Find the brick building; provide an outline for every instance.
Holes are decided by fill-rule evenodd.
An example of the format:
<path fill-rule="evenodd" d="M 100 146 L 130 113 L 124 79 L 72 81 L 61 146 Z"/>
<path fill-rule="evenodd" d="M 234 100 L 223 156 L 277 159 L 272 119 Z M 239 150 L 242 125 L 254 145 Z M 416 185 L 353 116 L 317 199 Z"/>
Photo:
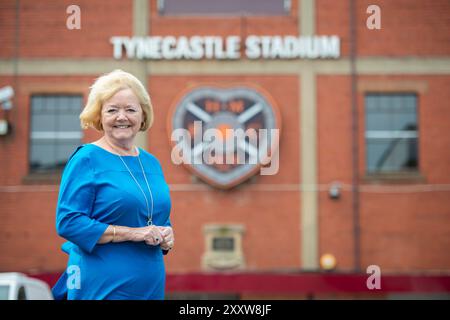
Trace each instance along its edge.
<path fill-rule="evenodd" d="M 77 11 L 67 10 L 72 1 L 7 1 L 0 2 L 0 88 L 11 86 L 15 93 L 11 110 L 0 109 L 0 119 L 9 123 L 8 130 L 0 136 L 0 212 L 2 232 L 0 239 L 0 271 L 19 271 L 32 274 L 55 275 L 65 270 L 66 256 L 59 250 L 63 240 L 57 236 L 54 225 L 60 170 L 74 146 L 96 139 L 100 135 L 93 130 L 83 131 L 77 126 L 77 117 L 87 98 L 89 87 L 100 74 L 119 68 L 135 74 L 148 88 L 154 105 L 155 123 L 147 134 L 138 136 L 138 143 L 160 159 L 172 196 L 172 221 L 176 234 L 176 248 L 166 259 L 169 292 L 195 291 L 195 280 L 202 281 L 204 291 L 246 295 L 269 294 L 303 296 L 309 292 L 328 294 L 339 290 L 335 288 L 318 288 L 321 277 L 342 277 L 335 281 L 348 281 L 347 274 L 361 276 L 361 282 L 349 286 L 347 293 L 369 294 L 365 284 L 366 267 L 378 265 L 384 275 L 405 277 L 426 283 L 424 291 L 449 292 L 450 200 L 450 3 L 445 0 L 428 1 L 422 0 L 317 0 L 263 1 L 257 6 L 251 1 L 232 1 L 207 7 L 208 0 L 170 1 L 143 0 L 77 1 L 80 12 L 80 29 L 69 27 Z M 216 188 L 185 166 L 174 164 L 171 158 L 170 130 L 175 108 L 181 104 L 183 94 L 202 86 L 232 88 L 238 84 L 258 89 L 280 115 L 279 170 L 275 175 L 255 175 L 239 180 L 233 188 Z M 204 45 L 197 58 L 174 48 L 182 38 L 192 42 L 194 37 Z M 331 55 L 305 43 L 319 41 L 316 35 L 338 40 L 338 51 Z M 208 54 L 208 36 L 230 47 L 226 40 L 234 37 L 240 41 L 228 57 L 216 45 Z M 319 259 L 328 252 L 336 259 L 335 269 L 324 273 Z M 375 3 L 380 10 L 381 29 L 370 29 L 367 22 L 378 11 L 367 11 Z M 246 40 L 260 38 L 260 54 L 252 57 Z M 311 274 L 320 278 L 310 286 L 291 287 L 289 283 L 309 283 Z M 274 290 L 258 287 L 257 282 L 281 283 Z M 416 291 L 406 284 L 400 291 Z M 296 41 L 290 48 L 286 39 Z M 276 40 L 285 47 L 277 49 Z M 265 40 L 269 51 L 264 55 Z M 335 41 L 323 46 L 336 46 Z M 143 42 L 152 37 L 152 44 Z"/>

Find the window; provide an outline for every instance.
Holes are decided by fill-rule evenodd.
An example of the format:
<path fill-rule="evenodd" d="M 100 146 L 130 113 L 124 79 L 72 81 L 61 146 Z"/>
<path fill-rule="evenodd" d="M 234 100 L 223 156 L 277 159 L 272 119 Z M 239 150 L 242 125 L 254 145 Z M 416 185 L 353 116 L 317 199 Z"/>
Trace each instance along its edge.
<path fill-rule="evenodd" d="M 82 106 L 82 95 L 34 95 L 31 99 L 31 120 L 30 143 L 30 168 L 32 172 L 44 172 L 55 171 L 63 168 L 72 152 L 81 142 L 82 134 L 80 125 L 79 116 Z"/>
<path fill-rule="evenodd" d="M 213 244 L 212 246 L 213 250 L 218 251 L 233 251 L 235 246 L 234 242 L 234 238 L 230 237 L 216 237 L 214 238 L 213 239 Z"/>
<path fill-rule="evenodd" d="M 291 0 L 205 0 L 158 0 L 158 10 L 160 14 L 165 15 L 239 15 L 284 15 L 289 14 L 291 7 Z"/>
<path fill-rule="evenodd" d="M 417 112 L 417 98 L 415 94 L 366 94 L 365 99 L 366 133 L 366 167 L 368 173 L 397 173 L 417 171 L 418 167 L 418 135 Z"/>

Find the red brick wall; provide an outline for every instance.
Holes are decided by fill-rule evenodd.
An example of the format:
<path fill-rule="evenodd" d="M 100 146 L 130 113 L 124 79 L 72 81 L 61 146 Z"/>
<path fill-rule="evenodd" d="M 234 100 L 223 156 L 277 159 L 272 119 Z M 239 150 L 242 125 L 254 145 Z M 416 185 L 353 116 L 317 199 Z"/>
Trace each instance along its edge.
<path fill-rule="evenodd" d="M 419 153 L 419 170 L 423 180 L 414 179 L 400 182 L 377 182 L 378 187 L 385 187 L 384 193 L 370 192 L 361 192 L 360 200 L 361 238 L 361 262 L 363 267 L 372 264 L 377 264 L 387 271 L 401 271 L 448 270 L 450 266 L 450 257 L 445 253 L 450 243 L 448 228 L 450 223 L 448 191 L 402 193 L 402 188 L 419 184 L 429 186 L 450 183 L 450 148 L 450 126 L 447 120 L 450 116 L 446 101 L 450 98 L 447 88 L 450 78 L 443 76 L 391 76 L 387 77 L 361 76 L 360 81 L 405 80 L 427 82 L 427 89 L 418 95 Z M 345 76 L 318 76 L 318 121 L 319 183 L 325 184 L 335 181 L 350 185 L 352 180 L 351 135 L 351 87 L 350 78 Z M 354 265 L 353 252 L 352 193 L 344 190 L 339 200 L 331 200 L 325 191 L 320 194 L 319 216 L 320 226 L 320 253 L 330 252 L 336 255 L 340 269 L 352 269 Z M 365 183 L 364 92 L 358 92 L 360 139 L 360 171 L 362 186 L 373 184 L 369 181 Z"/>
<path fill-rule="evenodd" d="M 350 11 L 349 1 L 345 0 L 344 1 L 322 0 L 316 0 L 316 18 L 315 33 L 318 35 L 336 35 L 340 37 L 341 43 L 341 56 L 349 56 L 350 45 L 349 40 L 350 31 L 349 27 L 350 19 L 349 11 Z"/>
<path fill-rule="evenodd" d="M 274 176 L 256 176 L 256 181 L 228 193 L 216 190 L 185 192 L 172 192 L 174 226 L 182 226 L 177 229 L 177 249 L 168 259 L 168 271 L 199 271 L 204 248 L 203 225 L 209 223 L 239 223 L 244 225 L 246 229 L 244 236 L 244 251 L 249 269 L 280 268 L 290 268 L 299 267 L 300 237 L 298 231 L 300 227 L 300 205 L 298 192 L 268 192 L 252 190 L 251 185 L 260 184 L 299 184 L 299 147 L 298 108 L 299 98 L 297 92 L 299 86 L 297 77 L 289 76 L 270 77 L 266 76 L 230 77 L 155 77 L 149 79 L 149 89 L 155 109 L 155 124 L 149 132 L 149 151 L 155 154 L 161 161 L 168 183 L 191 183 L 191 174 L 183 167 L 172 164 L 170 157 L 171 148 L 166 125 L 169 108 L 180 91 L 193 84 L 218 82 L 231 84 L 247 82 L 255 84 L 269 92 L 280 109 L 283 129 L 280 144 L 280 172 Z M 12 269 L 40 268 L 39 260 L 53 261 L 47 264 L 48 268 L 63 268 L 64 256 L 59 249 L 62 239 L 58 239 L 54 230 L 54 217 L 57 193 L 56 192 L 11 193 L 0 193 L 2 200 L 2 215 L 12 222 L 7 227 L 8 232 L 27 233 L 32 226 L 38 226 L 39 233 L 46 234 L 41 240 L 45 245 L 36 248 L 31 256 L 25 260 L 9 258 L 0 265 L 5 270 Z M 21 102 L 17 109 L 17 117 L 24 117 L 18 122 L 17 133 L 10 141 L 5 154 L 11 150 L 15 151 L 14 161 L 4 161 L 0 166 L 7 168 L 5 185 L 20 185 L 28 172 L 29 94 L 43 92 L 32 85 L 38 83 L 40 88 L 57 88 L 62 81 L 61 77 L 22 77 L 20 81 L 23 94 L 18 96 Z M 27 214 L 34 212 L 34 206 L 28 206 L 29 201 L 46 203 L 48 207 L 39 207 L 46 213 L 33 216 L 26 225 L 14 220 L 18 210 Z M 95 76 L 90 77 L 64 77 L 64 83 L 78 82 L 81 88 L 88 88 Z M 16 251 L 15 242 L 3 242 L 2 252 Z M 26 238 L 16 244 L 21 247 L 33 243 L 35 239 Z M 98 135 L 91 133 L 85 137 L 85 141 L 93 141 Z M 19 203 L 24 196 L 28 201 Z M 45 219 L 37 224 L 35 219 Z M 271 253 L 262 255 L 261 251 Z M 39 228 L 45 225 L 45 231 Z M 80 89 L 80 93 L 88 94 Z M 54 250 L 47 250 L 49 246 Z"/>
<path fill-rule="evenodd" d="M 450 258 L 447 252 L 450 244 L 449 228 L 450 222 L 450 216 L 449 212 L 450 202 L 447 192 L 427 192 L 411 194 L 396 193 L 392 194 L 362 193 L 361 198 L 361 237 L 362 265 L 366 267 L 372 264 L 379 265 L 385 272 L 419 272 L 423 271 L 434 272 L 448 272 L 450 265 Z"/>
<path fill-rule="evenodd" d="M 450 266 L 450 256 L 445 253 L 450 244 L 449 228 L 450 224 L 450 200 L 448 196 L 449 191 L 398 193 L 393 194 L 365 193 L 361 194 L 361 220 L 363 263 L 370 264 L 378 264 L 388 271 L 397 272 L 410 270 L 421 271 L 429 270 L 438 271 L 448 270 Z M 418 93 L 419 160 L 419 170 L 424 181 L 414 183 L 429 185 L 450 184 L 450 127 L 449 123 L 450 113 L 447 102 L 450 98 L 450 93 L 447 89 L 450 77 L 446 76 L 412 76 L 400 75 L 388 77 L 361 77 L 361 80 L 401 81 L 405 80 L 425 82 L 427 86 L 424 92 Z M 359 101 L 361 120 L 360 131 L 364 130 L 363 109 L 363 93 L 359 93 Z M 361 144 L 361 173 L 365 162 L 364 155 L 365 151 L 363 142 Z"/>
<path fill-rule="evenodd" d="M 18 29 L 16 31 L 16 3 L 12 0 L 7 0 L 0 3 L 0 39 L 2 39 L 2 49 L 0 53 L 0 57 L 13 57 L 15 53 L 16 34 L 18 34 L 19 56 L 23 58 L 104 57 L 112 57 L 112 46 L 110 42 L 111 36 L 132 36 L 133 32 L 132 13 L 133 15 L 132 0 L 96 1 L 81 0 L 76 3 L 81 8 L 81 30 L 67 30 L 66 21 L 69 16 L 66 12 L 67 7 L 74 3 L 68 0 L 60 1 L 34 1 L 30 0 L 20 1 Z M 159 16 L 156 7 L 156 1 L 151 1 L 151 12 L 149 24 L 149 28 L 152 35 L 215 35 L 219 36 L 234 35 L 244 36 L 251 34 L 267 35 L 274 34 L 297 34 L 297 1 L 293 1 L 291 15 L 280 17 L 266 17 L 260 16 L 243 18 L 239 17 L 221 18 L 201 18 L 195 17 L 187 18 Z"/>
<path fill-rule="evenodd" d="M 14 45 L 15 47 L 15 27 L 16 23 L 15 12 L 15 0 L 5 1 L 0 2 L 0 35 L 1 43 L 0 57 L 10 57 L 14 56 L 15 52 Z"/>
<path fill-rule="evenodd" d="M 378 1 L 366 0 L 357 0 L 357 21 L 358 46 L 357 51 L 359 56 L 441 56 L 450 54 L 450 2 L 446 0 L 436 0 L 432 1 L 420 0 L 382 0 Z M 369 30 L 366 26 L 366 21 L 369 16 L 366 12 L 367 7 L 372 4 L 377 4 L 381 9 L 381 30 Z"/>
<path fill-rule="evenodd" d="M 191 173 L 171 163 L 169 139 L 166 126 L 169 109 L 176 96 L 189 85 L 207 82 L 226 84 L 241 82 L 254 83 L 270 93 L 280 108 L 282 120 L 280 171 L 276 176 L 260 176 L 232 191 L 172 191 L 173 221 L 176 228 L 177 247 L 167 258 L 168 272 L 198 271 L 204 247 L 203 224 L 217 222 L 245 224 L 244 251 L 248 268 L 252 270 L 299 268 L 301 251 L 300 194 L 294 191 L 264 192 L 254 188 L 262 184 L 286 185 L 300 183 L 300 153 L 299 103 L 301 94 L 310 94 L 298 91 L 300 81 L 297 77 L 277 74 L 244 76 L 162 76 L 150 75 L 148 81 L 155 109 L 155 125 L 149 132 L 149 150 L 160 159 L 168 182 L 172 184 L 187 184 L 192 182 Z M 0 77 L 0 86 L 18 84 L 11 118 L 15 127 L 13 136 L 0 139 L 0 213 L 5 233 L 0 239 L 0 271 L 34 269 L 43 271 L 62 270 L 66 261 L 59 249 L 62 240 L 57 237 L 54 228 L 57 185 L 50 186 L 50 191 L 37 188 L 15 193 L 3 186 L 22 185 L 28 170 L 29 104 L 30 94 L 66 90 L 83 93 L 86 99 L 88 87 L 97 75 L 81 76 L 42 76 Z M 388 271 L 450 270 L 450 260 L 447 253 L 450 242 L 448 233 L 450 205 L 447 192 L 413 193 L 361 193 L 361 265 L 377 264 Z M 68 1 L 28 1 L 20 1 L 19 56 L 23 58 L 53 58 L 112 57 L 112 47 L 108 40 L 114 35 L 132 36 L 132 1 L 77 1 L 81 9 L 82 29 L 69 31 L 66 27 Z M 357 5 L 358 54 L 362 56 L 448 56 L 450 52 L 448 15 L 449 1 L 381 1 L 358 0 Z M 351 86 L 349 77 L 319 75 L 317 79 L 318 149 L 318 178 L 320 185 L 335 181 L 351 184 Z M 423 177 L 421 184 L 449 184 L 450 142 L 448 76 L 397 76 L 360 76 L 359 80 L 407 80 L 427 82 L 427 89 L 419 94 L 420 172 Z M 159 17 L 156 12 L 156 1 L 151 1 L 150 31 L 152 35 L 229 35 L 298 34 L 297 1 L 293 1 L 292 14 L 286 17 L 202 18 Z M 351 192 L 345 190 L 338 201 L 330 200 L 326 192 L 319 192 L 319 253 L 331 252 L 337 256 L 339 270 L 353 269 L 353 249 Z M 316 0 L 316 33 L 321 35 L 336 34 L 341 37 L 342 55 L 347 56 L 349 51 L 349 1 Z M 14 56 L 15 1 L 8 0 L 0 2 L 0 38 L 2 42 L 0 59 Z M 382 30 L 366 30 L 367 9 L 368 4 L 379 4 L 382 11 Z M 363 92 L 358 92 L 358 103 L 360 110 L 360 174 L 365 172 Z M 94 141 L 99 135 L 89 130 L 84 141 Z M 381 186 L 393 186 L 387 182 Z"/>
<path fill-rule="evenodd" d="M 86 102 L 89 87 L 97 76 L 86 76 L 80 77 L 72 76 L 25 76 L 23 77 L 13 78 L 1 77 L 0 84 L 11 85 L 15 88 L 14 107 L 10 112 L 9 116 L 13 126 L 13 131 L 12 135 L 0 139 L 0 146 L 2 146 L 2 151 L 0 155 L 0 164 L 3 172 L 9 174 L 0 174 L 0 184 L 14 185 L 21 184 L 28 173 L 30 122 L 29 116 L 30 112 L 31 95 L 36 94 L 50 93 L 57 94 L 82 94 Z"/>
<path fill-rule="evenodd" d="M 417 92 L 417 98 L 419 133 L 419 169 L 424 178 L 426 183 L 437 184 L 443 184 L 450 183 L 450 141 L 450 125 L 448 120 L 450 116 L 450 112 L 447 101 L 450 99 L 450 93 L 448 86 L 450 80 L 450 76 L 426 75 L 422 76 L 404 75 L 397 75 L 393 76 L 358 76 L 359 81 L 372 81 L 383 82 L 407 81 L 424 83 L 426 87 L 423 92 Z M 360 119 L 360 145 L 364 147 L 364 93 L 359 91 L 358 100 Z M 360 171 L 363 175 L 365 166 L 365 148 L 360 148 Z M 407 90 L 411 93 L 415 90 Z"/>
<path fill-rule="evenodd" d="M 19 37 L 19 57 L 26 58 L 98 57 L 112 57 L 112 46 L 110 42 L 110 36 L 131 36 L 133 32 L 132 15 L 132 0 L 93 1 L 81 0 L 75 2 L 67 0 L 61 1 L 52 0 L 42 1 L 25 0 L 20 2 L 19 27 L 18 31 Z M 2 50 L 0 50 L 0 57 L 10 57 L 14 56 L 15 36 L 15 1 L 9 0 L 0 3 L 0 39 L 2 39 Z M 66 26 L 67 19 L 70 15 L 66 13 L 67 7 L 73 4 L 79 5 L 81 12 L 81 29 L 68 30 Z"/>
<path fill-rule="evenodd" d="M 443 0 L 428 1 L 424 0 L 379 0 L 375 1 L 369 0 L 356 0 L 356 11 L 357 15 L 355 19 L 357 39 L 357 55 L 362 56 L 392 56 L 396 57 L 407 56 L 441 56 L 450 54 L 450 25 L 449 20 L 450 2 Z M 350 15 L 350 1 L 316 0 L 316 33 L 325 35 L 330 34 L 335 34 L 341 37 L 341 51 L 344 56 L 349 55 Z M 366 26 L 367 18 L 371 15 L 365 12 L 370 5 L 378 5 L 381 10 L 381 30 L 369 30 Z"/>
<path fill-rule="evenodd" d="M 351 136 L 351 106 L 350 102 L 351 92 L 351 84 L 348 76 L 317 76 L 317 97 L 318 171 L 318 184 L 327 184 L 337 180 L 343 183 L 351 183 L 352 179 L 351 157 L 352 153 Z M 338 201 L 330 201 L 327 192 L 319 192 L 319 254 L 330 253 L 336 256 L 339 269 L 351 269 L 354 263 L 353 258 L 352 215 L 350 193 L 344 193 Z"/>
<path fill-rule="evenodd" d="M 273 176 L 256 176 L 255 182 L 248 183 L 229 192 L 215 190 L 172 192 L 173 212 L 172 221 L 177 231 L 177 250 L 168 260 L 169 270 L 180 271 L 195 271 L 200 269 L 201 257 L 205 249 L 204 245 L 203 226 L 209 223 L 242 223 L 246 229 L 243 239 L 245 258 L 246 256 L 248 269 L 283 268 L 299 267 L 300 237 L 298 231 L 300 227 L 299 202 L 300 198 L 298 192 L 267 192 L 252 190 L 252 186 L 262 184 L 295 184 L 299 182 L 299 151 L 298 102 L 298 78 L 293 76 L 229 76 L 223 77 L 201 76 L 155 76 L 149 78 L 149 89 L 155 109 L 155 122 L 149 133 L 149 150 L 160 159 L 167 181 L 172 184 L 191 184 L 191 174 L 182 166 L 177 166 L 172 163 L 170 157 L 171 149 L 167 127 L 169 110 L 180 92 L 193 85 L 218 82 L 222 85 L 231 85 L 235 83 L 250 83 L 258 86 L 270 93 L 280 109 L 282 121 L 282 135 L 280 141 L 280 172 Z"/>
<path fill-rule="evenodd" d="M 72 3 L 68 1 L 35 1 L 28 0 L 20 2 L 19 26 L 19 57 L 112 57 L 112 47 L 109 40 L 112 35 L 132 36 L 132 1 L 111 1 L 103 2 L 81 0 L 77 2 L 81 10 L 81 30 L 67 30 L 66 25 L 67 16 L 66 9 Z M 380 0 L 375 3 L 369 0 L 357 0 L 356 5 L 356 21 L 358 40 L 357 53 L 363 56 L 387 56 L 448 55 L 450 51 L 450 26 L 449 22 L 450 3 L 445 0 L 428 1 L 422 0 L 402 0 L 394 1 Z M 151 0 L 150 31 L 152 35 L 229 35 L 239 35 L 243 37 L 250 34 L 266 35 L 281 34 L 298 34 L 298 19 L 297 10 L 298 2 L 294 0 L 290 15 L 281 17 L 237 17 L 223 18 L 175 17 L 159 16 L 156 9 L 156 2 Z M 348 55 L 349 45 L 349 1 L 316 0 L 316 34 L 338 34 L 342 41 L 342 55 Z M 2 1 L 0 8 L 0 37 L 2 41 L 1 57 L 13 57 L 15 50 L 15 0 Z M 370 4 L 378 4 L 381 9 L 381 30 L 368 30 L 365 22 L 369 16 L 365 11 Z"/>
<path fill-rule="evenodd" d="M 42 273 L 47 272 L 59 272 L 64 269 L 67 259 L 67 255 L 62 253 L 59 246 L 64 242 L 56 235 L 55 224 L 55 211 L 57 199 L 57 191 L 39 191 L 35 190 L 34 192 L 0 192 L 0 208 L 2 223 L 2 235 L 0 239 L 0 271 L 18 271 Z"/>
<path fill-rule="evenodd" d="M 17 158 L 17 154 L 15 154 L 16 149 L 14 147 L 14 142 L 10 139 L 4 139 L 3 136 L 0 140 L 0 163 L 1 167 L 0 172 L 0 186 L 6 183 L 9 171 L 9 166 L 5 167 L 6 163 L 13 159 Z M 14 80 L 13 77 L 0 77 L 0 87 L 9 86 L 7 85 L 12 85 Z M 0 113 L 1 115 L 1 119 L 5 119 L 7 116 L 5 111 L 1 109 Z M 13 99 L 13 103 L 16 104 L 17 99 Z"/>
<path fill-rule="evenodd" d="M 0 237 L 0 271 L 20 271 L 33 272 L 56 271 L 62 270 L 66 261 L 66 256 L 60 251 L 60 245 L 64 242 L 56 235 L 55 224 L 55 211 L 57 198 L 58 182 L 45 182 L 43 187 L 37 181 L 32 185 L 23 181 L 29 175 L 29 153 L 30 103 L 32 94 L 53 93 L 75 93 L 82 94 L 86 100 L 89 87 L 96 76 L 71 77 L 65 76 L 24 76 L 17 79 L 4 77 L 0 77 L 0 86 L 12 84 L 15 88 L 14 108 L 9 112 L 13 127 L 13 135 L 0 138 L 0 214 L 2 221 L 2 227 L 5 232 L 4 236 Z M 94 135 L 87 133 L 85 137 L 88 141 L 93 140 Z"/>

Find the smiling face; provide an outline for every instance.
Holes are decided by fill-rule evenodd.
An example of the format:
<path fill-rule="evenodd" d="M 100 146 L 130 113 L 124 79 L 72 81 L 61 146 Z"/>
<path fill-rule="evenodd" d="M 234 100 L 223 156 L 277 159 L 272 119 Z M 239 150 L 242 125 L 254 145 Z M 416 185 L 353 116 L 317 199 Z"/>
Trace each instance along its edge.
<path fill-rule="evenodd" d="M 101 113 L 101 121 L 105 136 L 110 140 L 123 144 L 130 143 L 134 138 L 141 127 L 144 117 L 143 112 L 137 97 L 131 89 L 122 89 L 115 94 L 103 103 Z"/>

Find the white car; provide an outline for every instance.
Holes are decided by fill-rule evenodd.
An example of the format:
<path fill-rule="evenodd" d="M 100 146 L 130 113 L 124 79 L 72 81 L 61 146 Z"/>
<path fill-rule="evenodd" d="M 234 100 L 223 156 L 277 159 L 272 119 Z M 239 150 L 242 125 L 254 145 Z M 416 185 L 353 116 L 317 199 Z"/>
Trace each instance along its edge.
<path fill-rule="evenodd" d="M 53 296 L 50 288 L 45 282 L 38 279 L 32 278 L 22 273 L 12 272 L 14 273 L 0 273 L 0 300 L 53 300 Z"/>

